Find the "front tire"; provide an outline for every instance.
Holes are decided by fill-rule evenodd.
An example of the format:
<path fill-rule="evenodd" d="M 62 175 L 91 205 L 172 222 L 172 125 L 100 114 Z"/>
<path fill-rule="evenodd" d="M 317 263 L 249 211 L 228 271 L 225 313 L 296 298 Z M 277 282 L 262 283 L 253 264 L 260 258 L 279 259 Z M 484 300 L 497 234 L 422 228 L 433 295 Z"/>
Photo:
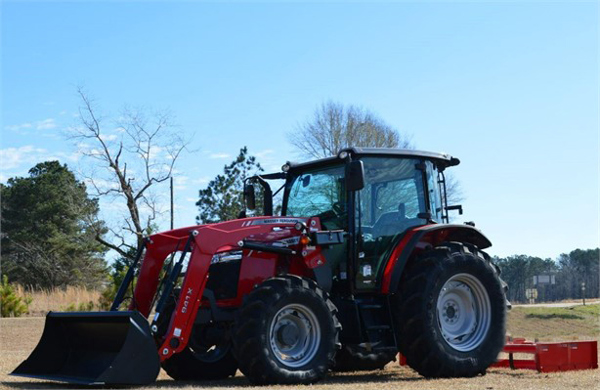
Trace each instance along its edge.
<path fill-rule="evenodd" d="M 238 365 L 233 355 L 230 337 L 230 324 L 220 324 L 195 325 L 193 329 L 187 346 L 180 352 L 163 362 L 161 366 L 170 377 L 176 380 L 184 380 L 193 381 L 225 379 L 235 375 Z M 160 316 L 158 324 L 159 334 L 164 335 L 168 328 L 172 314 L 176 306 L 176 299 L 171 297 L 167 302 L 163 311 L 166 315 Z M 180 296 L 178 288 L 174 293 L 175 298 Z"/>
<path fill-rule="evenodd" d="M 230 345 L 223 345 L 219 346 L 212 346 L 212 349 L 204 347 L 197 351 L 188 346 L 183 350 L 162 363 L 162 367 L 169 376 L 176 380 L 196 381 L 225 379 L 235 375 L 237 368 L 237 362 L 233 356 Z"/>
<path fill-rule="evenodd" d="M 314 281 L 290 275 L 268 279 L 250 293 L 239 311 L 234 325 L 233 338 L 234 353 L 239 363 L 239 369 L 254 384 L 307 384 L 316 382 L 324 377 L 334 360 L 340 326 L 336 316 L 337 310 L 324 291 L 320 289 Z"/>
<path fill-rule="evenodd" d="M 408 365 L 427 378 L 447 377 L 468 377 L 483 373 L 496 359 L 504 344 L 505 336 L 506 306 L 503 284 L 494 265 L 489 260 L 489 256 L 475 247 L 459 243 L 446 243 L 422 253 L 409 264 L 403 275 L 399 290 L 394 299 L 397 308 L 394 312 L 399 350 L 406 357 Z"/>

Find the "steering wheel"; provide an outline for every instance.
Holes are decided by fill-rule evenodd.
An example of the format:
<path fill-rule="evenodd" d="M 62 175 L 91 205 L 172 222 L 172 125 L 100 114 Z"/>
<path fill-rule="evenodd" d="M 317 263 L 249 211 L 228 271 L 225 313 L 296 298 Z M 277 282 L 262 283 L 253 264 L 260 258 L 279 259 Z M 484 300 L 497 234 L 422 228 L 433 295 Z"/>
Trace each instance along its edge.
<path fill-rule="evenodd" d="M 332 206 L 332 210 L 336 217 L 341 218 L 345 218 L 345 214 L 346 214 L 345 208 L 343 204 L 339 202 L 334 202 Z"/>

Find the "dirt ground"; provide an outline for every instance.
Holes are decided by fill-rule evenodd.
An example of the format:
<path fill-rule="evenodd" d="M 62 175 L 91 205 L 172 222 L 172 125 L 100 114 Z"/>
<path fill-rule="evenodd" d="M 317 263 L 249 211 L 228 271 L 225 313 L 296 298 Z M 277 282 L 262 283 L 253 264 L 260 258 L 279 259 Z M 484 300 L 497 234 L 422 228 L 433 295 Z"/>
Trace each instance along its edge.
<path fill-rule="evenodd" d="M 424 379 L 409 368 L 401 367 L 396 363 L 390 363 L 384 370 L 369 372 L 360 372 L 340 374 L 330 374 L 324 381 L 312 386 L 280 386 L 262 387 L 261 389 L 279 389 L 287 388 L 337 390 L 377 389 L 476 389 L 480 390 L 509 389 L 527 390 L 532 389 L 600 389 L 600 370 L 575 371 L 562 373 L 543 374 L 527 370 L 489 369 L 487 375 L 474 378 L 429 380 Z M 0 389 L 73 389 L 78 388 L 63 384 L 38 381 L 8 375 L 18 364 L 26 358 L 39 340 L 44 324 L 44 318 L 18 318 L 16 319 L 0 319 Z M 187 383 L 173 381 L 162 371 L 157 382 L 143 389 L 175 388 L 180 389 L 219 389 L 235 387 L 252 387 L 239 371 L 235 378 L 220 381 Z M 511 327 L 511 318 L 509 318 L 509 330 Z M 581 339 L 590 337 L 578 337 Z"/>

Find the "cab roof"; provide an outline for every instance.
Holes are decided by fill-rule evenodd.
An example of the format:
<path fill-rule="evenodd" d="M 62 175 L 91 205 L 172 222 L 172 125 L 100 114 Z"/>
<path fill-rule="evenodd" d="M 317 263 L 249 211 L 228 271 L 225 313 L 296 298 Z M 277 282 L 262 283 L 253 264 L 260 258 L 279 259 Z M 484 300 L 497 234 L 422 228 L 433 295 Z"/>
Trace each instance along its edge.
<path fill-rule="evenodd" d="M 341 152 L 346 152 L 350 154 L 352 158 L 356 158 L 368 156 L 377 157 L 395 157 L 422 158 L 434 162 L 439 169 L 444 169 L 451 166 L 455 166 L 459 164 L 460 160 L 445 153 L 441 153 L 404 149 L 382 148 L 365 148 L 353 147 L 340 150 L 336 156 L 333 156 L 301 163 L 287 162 L 291 171 L 298 170 L 303 170 L 309 168 L 315 168 L 332 164 L 344 161 L 340 157 Z"/>

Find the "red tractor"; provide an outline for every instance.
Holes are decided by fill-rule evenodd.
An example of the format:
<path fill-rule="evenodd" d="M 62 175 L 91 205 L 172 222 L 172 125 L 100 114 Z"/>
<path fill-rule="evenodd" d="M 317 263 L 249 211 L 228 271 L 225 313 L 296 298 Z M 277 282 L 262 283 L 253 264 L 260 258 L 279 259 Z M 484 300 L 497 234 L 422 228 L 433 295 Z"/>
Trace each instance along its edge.
<path fill-rule="evenodd" d="M 290 384 L 319 382 L 330 370 L 367 370 L 381 368 L 401 352 L 410 366 L 425 377 L 466 377 L 481 374 L 495 361 L 505 342 L 506 286 L 488 255 L 483 250 L 492 244 L 473 224 L 449 224 L 448 211 L 462 208 L 447 204 L 444 170 L 460 162 L 449 155 L 408 150 L 347 148 L 336 156 L 300 164 L 286 163 L 280 173 L 258 175 L 245 181 L 246 208 L 255 209 L 256 199 L 262 199 L 263 215 L 173 230 L 149 236 L 129 270 L 109 313 L 48 313 L 42 339 L 30 356 L 12 374 L 82 384 L 146 384 L 154 382 L 161 366 L 175 380 L 225 379 L 239 370 L 254 384 Z M 284 180 L 281 216 L 273 216 L 273 193 L 267 181 Z M 118 311 L 125 300 L 129 310 Z"/>

